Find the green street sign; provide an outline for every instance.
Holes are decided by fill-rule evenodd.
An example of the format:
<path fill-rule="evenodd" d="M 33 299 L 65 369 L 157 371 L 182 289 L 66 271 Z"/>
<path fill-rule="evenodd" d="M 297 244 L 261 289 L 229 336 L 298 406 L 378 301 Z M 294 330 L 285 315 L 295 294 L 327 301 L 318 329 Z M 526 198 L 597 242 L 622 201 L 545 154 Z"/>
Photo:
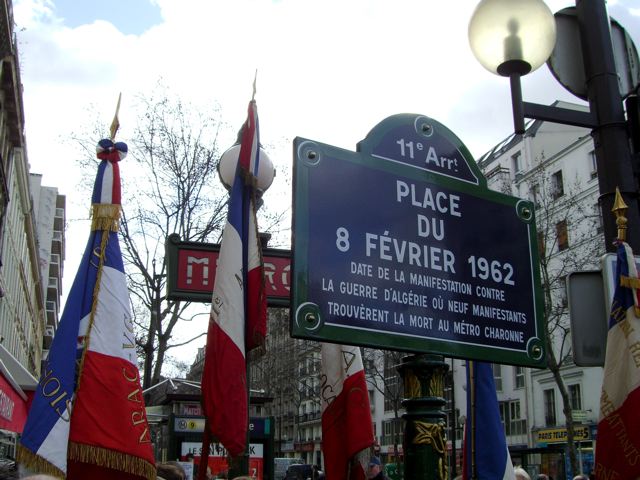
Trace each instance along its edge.
<path fill-rule="evenodd" d="M 545 354 L 543 312 L 533 203 L 487 189 L 486 181 L 465 146 L 449 129 L 426 116 L 403 114 L 390 117 L 375 126 L 354 152 L 302 138 L 294 139 L 294 223 L 291 332 L 294 337 L 414 352 L 435 353 L 456 357 L 543 368 Z"/>

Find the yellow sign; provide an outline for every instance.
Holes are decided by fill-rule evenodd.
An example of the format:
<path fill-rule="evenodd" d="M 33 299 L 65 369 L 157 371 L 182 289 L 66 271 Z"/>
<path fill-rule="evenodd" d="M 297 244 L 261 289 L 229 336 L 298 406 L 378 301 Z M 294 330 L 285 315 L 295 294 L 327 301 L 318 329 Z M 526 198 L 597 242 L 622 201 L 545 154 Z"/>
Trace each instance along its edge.
<path fill-rule="evenodd" d="M 556 429 L 547 429 L 536 432 L 536 443 L 563 443 L 567 441 L 567 428 L 558 428 Z M 583 441 L 590 440 L 590 432 L 588 426 L 581 425 L 577 426 L 574 426 L 574 441 Z"/>

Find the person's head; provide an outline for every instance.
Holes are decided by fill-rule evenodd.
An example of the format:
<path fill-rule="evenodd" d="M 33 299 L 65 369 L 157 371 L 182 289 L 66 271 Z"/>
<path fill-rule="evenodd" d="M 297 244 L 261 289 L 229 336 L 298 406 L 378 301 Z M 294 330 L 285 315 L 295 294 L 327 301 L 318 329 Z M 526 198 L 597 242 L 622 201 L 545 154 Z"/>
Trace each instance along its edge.
<path fill-rule="evenodd" d="M 366 475 L 368 479 L 374 478 L 377 475 L 382 471 L 382 464 L 379 458 L 380 457 L 371 457 L 370 461 L 369 462 L 367 471 L 367 475 Z"/>
<path fill-rule="evenodd" d="M 514 470 L 516 480 L 531 480 L 530 476 L 528 474 L 524 469 L 520 467 L 516 467 Z"/>
<path fill-rule="evenodd" d="M 549 477 L 545 474 L 540 474 L 537 476 L 537 480 L 549 480 Z"/>
<path fill-rule="evenodd" d="M 181 465 L 177 462 L 173 461 L 157 464 L 157 475 L 162 477 L 166 480 L 185 480 L 186 476 L 185 472 Z"/>
<path fill-rule="evenodd" d="M 579 474 L 579 475 L 574 476 L 573 480 L 589 480 L 589 477 L 587 475 L 583 474 Z"/>

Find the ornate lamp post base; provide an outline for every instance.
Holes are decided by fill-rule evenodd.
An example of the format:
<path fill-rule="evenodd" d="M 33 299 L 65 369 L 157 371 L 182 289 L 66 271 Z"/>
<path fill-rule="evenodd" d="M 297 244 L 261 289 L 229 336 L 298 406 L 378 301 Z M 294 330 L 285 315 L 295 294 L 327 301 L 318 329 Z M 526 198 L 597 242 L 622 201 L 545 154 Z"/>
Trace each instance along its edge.
<path fill-rule="evenodd" d="M 446 413 L 444 409 L 446 402 L 444 395 L 445 376 L 449 368 L 442 355 L 422 354 L 403 357 L 403 363 L 397 368 L 403 380 L 405 398 L 402 403 L 407 412 L 403 415 L 405 426 L 403 445 L 404 457 L 404 477 L 414 480 L 446 480 L 448 476 L 448 468 L 446 454 Z"/>

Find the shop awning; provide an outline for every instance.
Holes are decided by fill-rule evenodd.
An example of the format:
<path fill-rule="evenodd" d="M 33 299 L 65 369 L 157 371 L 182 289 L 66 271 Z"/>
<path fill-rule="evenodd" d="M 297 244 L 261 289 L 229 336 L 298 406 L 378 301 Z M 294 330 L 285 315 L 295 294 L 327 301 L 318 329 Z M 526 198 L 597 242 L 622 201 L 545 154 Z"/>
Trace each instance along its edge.
<path fill-rule="evenodd" d="M 37 379 L 21 364 L 11 354 L 7 349 L 0 345 L 0 429 L 3 429 L 15 432 L 22 432 L 26 419 L 28 411 L 34 391 L 38 383 Z"/>

